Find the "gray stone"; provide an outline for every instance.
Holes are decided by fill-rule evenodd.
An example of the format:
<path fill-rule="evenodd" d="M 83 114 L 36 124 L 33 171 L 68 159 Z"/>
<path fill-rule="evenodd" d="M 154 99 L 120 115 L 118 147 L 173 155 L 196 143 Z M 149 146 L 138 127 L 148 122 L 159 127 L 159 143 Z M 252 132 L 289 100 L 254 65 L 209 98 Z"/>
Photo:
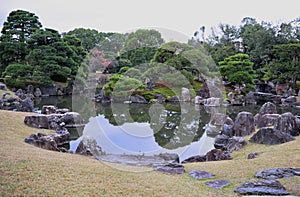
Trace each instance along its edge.
<path fill-rule="evenodd" d="M 202 99 L 206 99 L 210 97 L 210 91 L 206 82 L 204 83 L 203 84 L 203 85 L 200 89 L 197 94 L 198 97 L 199 95 Z"/>
<path fill-rule="evenodd" d="M 226 180 L 214 180 L 216 181 L 205 182 L 205 186 L 206 185 L 210 187 L 216 189 L 220 189 L 230 184 L 230 182 Z"/>
<path fill-rule="evenodd" d="M 176 103 L 180 101 L 179 97 L 177 96 L 173 96 L 169 99 L 169 103 L 170 102 Z"/>
<path fill-rule="evenodd" d="M 245 136 L 249 135 L 254 132 L 255 132 L 255 128 L 254 119 L 253 115 L 249 112 L 240 112 L 237 116 L 235 122 L 234 121 L 234 126 L 233 128 L 236 136 Z"/>
<path fill-rule="evenodd" d="M 259 154 L 258 152 L 253 152 L 248 154 L 248 159 L 252 159 L 256 158 Z"/>
<path fill-rule="evenodd" d="M 216 161 L 227 160 L 231 160 L 232 158 L 229 152 L 227 151 L 225 151 L 217 149 L 214 149 L 212 150 L 207 153 L 206 154 L 206 161 Z"/>
<path fill-rule="evenodd" d="M 34 104 L 33 100 L 27 97 L 28 98 L 26 98 L 20 102 L 21 105 L 19 109 L 18 110 L 18 111 L 27 112 L 32 112 L 34 109 Z"/>
<path fill-rule="evenodd" d="M 250 181 L 243 184 L 234 190 L 234 192 L 239 194 L 246 195 L 286 195 L 290 194 L 286 191 L 285 187 L 278 181 L 276 180 L 264 180 L 262 181 Z"/>
<path fill-rule="evenodd" d="M 255 173 L 255 177 L 265 179 L 272 179 L 287 178 L 295 176 L 300 176 L 300 168 L 273 168 L 271 169 L 265 170 Z"/>
<path fill-rule="evenodd" d="M 42 93 L 40 89 L 38 88 L 37 87 L 34 93 L 34 96 L 37 97 L 41 97 L 42 95 Z"/>
<path fill-rule="evenodd" d="M 280 116 L 279 114 L 267 114 L 261 115 L 257 114 L 256 116 L 260 116 L 258 117 L 253 118 L 255 119 L 256 126 L 259 128 L 266 127 L 270 127 L 275 125 L 275 123 Z"/>
<path fill-rule="evenodd" d="M 215 175 L 202 170 L 194 170 L 190 172 L 189 175 L 190 176 L 199 180 L 204 179 L 210 178 L 214 178 L 215 176 Z"/>
<path fill-rule="evenodd" d="M 4 84 L 0 84 L 0 90 L 2 90 L 6 91 L 7 90 L 7 86 Z"/>
<path fill-rule="evenodd" d="M 215 143 L 214 144 L 215 148 L 224 150 L 230 152 L 232 152 L 240 149 L 247 144 L 247 143 L 243 137 L 237 137 L 235 136 L 230 138 L 230 137 L 223 134 L 222 135 L 218 135 L 215 139 Z"/>
<path fill-rule="evenodd" d="M 300 133 L 300 129 L 299 129 L 296 121 L 296 117 L 291 113 L 290 112 L 286 112 L 286 113 L 280 115 L 280 116 L 275 123 L 274 128 L 276 130 L 278 130 L 289 134 L 293 136 L 298 136 Z"/>
<path fill-rule="evenodd" d="M 18 89 L 15 94 L 17 96 L 21 99 L 25 99 L 26 98 L 25 94 L 22 89 Z"/>
<path fill-rule="evenodd" d="M 26 94 L 34 94 L 34 87 L 32 85 L 28 85 L 27 88 L 26 92 L 28 93 Z"/>
<path fill-rule="evenodd" d="M 75 153 L 83 155 L 98 157 L 101 155 L 102 155 L 102 151 L 101 147 L 97 144 L 96 140 L 92 137 L 88 136 L 84 135 L 86 136 L 83 136 L 75 152 Z"/>
<path fill-rule="evenodd" d="M 221 134 L 226 135 L 230 137 L 232 137 L 234 134 L 233 125 L 224 124 L 222 130 Z"/>
<path fill-rule="evenodd" d="M 246 96 L 245 100 L 246 104 L 256 104 L 256 100 L 254 94 L 254 92 L 250 91 L 250 92 L 246 94 Z"/>
<path fill-rule="evenodd" d="M 185 171 L 184 166 L 179 164 L 175 165 L 171 164 L 166 164 L 168 165 L 160 166 L 156 167 L 155 169 L 156 171 L 168 173 L 173 174 L 183 174 Z"/>
<path fill-rule="evenodd" d="M 222 102 L 221 104 L 221 100 L 220 98 L 210 97 L 212 98 L 205 99 L 204 98 L 203 103 L 205 106 L 212 107 L 217 107 L 221 106 Z"/>
<path fill-rule="evenodd" d="M 188 158 L 188 159 L 183 160 L 182 163 L 186 163 L 201 162 L 206 162 L 206 156 L 204 155 L 205 156 L 196 155 L 198 156 L 193 156 Z"/>
<path fill-rule="evenodd" d="M 261 128 L 260 128 L 257 133 L 256 133 L 251 137 L 249 141 L 255 143 L 271 145 L 280 144 L 285 143 L 290 141 L 295 140 L 295 138 L 289 134 L 272 128 L 268 128 L 265 127 Z"/>
<path fill-rule="evenodd" d="M 279 95 L 275 95 L 271 93 L 257 92 L 255 92 L 254 95 L 257 102 L 271 102 L 271 101 L 275 103 L 280 103 L 281 101 L 281 96 Z"/>
<path fill-rule="evenodd" d="M 259 113 L 262 115 L 267 114 L 276 114 L 277 112 L 277 108 L 275 104 L 270 102 L 266 102 L 268 103 L 264 103 L 260 109 Z"/>
<path fill-rule="evenodd" d="M 154 96 L 157 101 L 157 102 L 162 103 L 164 103 L 166 100 L 166 96 L 162 94 L 154 94 Z"/>
<path fill-rule="evenodd" d="M 189 89 L 182 87 L 181 92 L 182 101 L 184 102 L 188 102 L 192 99 L 190 97 L 190 93 Z"/>
<path fill-rule="evenodd" d="M 139 95 L 132 95 L 134 96 L 130 96 L 130 100 L 132 103 L 147 104 L 148 102 L 143 96 Z"/>
<path fill-rule="evenodd" d="M 41 114 L 45 114 L 46 115 L 51 114 L 55 114 L 57 109 L 55 106 L 51 105 L 44 105 L 41 110 Z"/>
<path fill-rule="evenodd" d="M 49 127 L 49 121 L 47 117 L 48 116 L 46 116 L 39 114 L 33 114 L 35 115 L 31 115 L 25 116 L 24 123 L 28 126 L 30 126 L 36 128 L 41 128 L 48 129 Z"/>

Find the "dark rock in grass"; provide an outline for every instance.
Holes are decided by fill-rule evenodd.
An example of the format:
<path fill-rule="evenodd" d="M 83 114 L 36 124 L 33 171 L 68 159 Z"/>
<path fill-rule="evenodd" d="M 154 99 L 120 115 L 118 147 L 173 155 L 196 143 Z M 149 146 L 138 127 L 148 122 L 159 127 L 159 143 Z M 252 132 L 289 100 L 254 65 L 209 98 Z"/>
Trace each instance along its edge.
<path fill-rule="evenodd" d="M 196 155 L 198 156 L 194 156 L 187 158 L 189 159 L 185 159 L 183 162 L 182 160 L 182 163 L 186 163 L 199 162 L 206 162 L 206 156 L 204 155 L 205 156 Z"/>
<path fill-rule="evenodd" d="M 194 170 L 190 172 L 189 175 L 190 176 L 199 180 L 208 178 L 212 178 L 216 176 L 215 175 L 202 170 Z"/>
<path fill-rule="evenodd" d="M 260 154 L 257 152 L 253 152 L 248 154 L 248 159 L 255 159 L 257 156 L 258 155 Z"/>
<path fill-rule="evenodd" d="M 300 176 L 300 168 L 273 168 L 271 169 L 265 170 L 255 173 L 255 177 L 265 179 L 272 179 L 287 178 L 295 176 Z"/>
<path fill-rule="evenodd" d="M 275 123 L 274 128 L 275 130 L 279 130 L 283 132 L 287 133 L 293 136 L 297 136 L 300 135 L 300 129 L 298 127 L 296 120 L 296 118 L 292 113 L 288 112 L 286 113 L 280 115 L 280 116 Z"/>
<path fill-rule="evenodd" d="M 224 124 L 222 129 L 221 134 L 225 135 L 229 137 L 232 137 L 234 134 L 233 125 Z"/>
<path fill-rule="evenodd" d="M 45 114 L 46 115 L 51 114 L 55 114 L 57 109 L 55 106 L 51 105 L 44 105 L 41 110 L 41 114 Z"/>
<path fill-rule="evenodd" d="M 262 127 L 264 128 L 260 128 L 257 133 L 252 136 L 249 141 L 252 142 L 260 144 L 263 144 L 272 145 L 285 143 L 290 141 L 295 140 L 295 138 L 289 134 L 287 133 L 282 132 L 278 130 L 276 130 L 272 128 Z"/>
<path fill-rule="evenodd" d="M 35 114 L 33 115 L 29 115 L 25 117 L 24 122 L 26 125 L 36 128 L 41 128 L 48 129 L 49 127 L 49 122 L 47 116 L 39 114 Z"/>
<path fill-rule="evenodd" d="M 185 171 L 184 166 L 180 164 L 173 164 L 172 163 L 162 166 L 160 166 L 155 168 L 156 171 L 168 173 L 173 174 L 183 174 Z"/>
<path fill-rule="evenodd" d="M 286 191 L 285 187 L 278 181 L 276 180 L 264 180 L 262 181 L 250 181 L 243 184 L 234 190 L 234 192 L 239 194 L 246 195 L 286 195 L 290 194 Z"/>
<path fill-rule="evenodd" d="M 0 90 L 2 90 L 6 91 L 7 90 L 7 86 L 4 84 L 0 84 Z"/>
<path fill-rule="evenodd" d="M 220 150 L 218 149 L 214 149 L 210 151 L 206 154 L 206 161 L 214 161 L 227 160 L 231 160 L 232 158 L 229 152 L 227 151 Z"/>
<path fill-rule="evenodd" d="M 34 109 L 34 103 L 32 99 L 27 97 L 19 103 L 21 104 L 20 108 L 19 110 L 18 108 L 18 111 L 27 112 L 32 112 Z"/>
<path fill-rule="evenodd" d="M 206 185 L 210 187 L 216 189 L 220 189 L 230 184 L 230 182 L 226 180 L 214 180 L 216 181 L 205 182 L 205 186 Z"/>
<path fill-rule="evenodd" d="M 254 132 L 255 132 L 255 129 L 254 118 L 252 114 L 253 113 L 247 112 L 240 112 L 237 116 L 235 122 L 234 121 L 234 126 L 233 128 L 236 136 L 244 136 L 249 135 Z"/>

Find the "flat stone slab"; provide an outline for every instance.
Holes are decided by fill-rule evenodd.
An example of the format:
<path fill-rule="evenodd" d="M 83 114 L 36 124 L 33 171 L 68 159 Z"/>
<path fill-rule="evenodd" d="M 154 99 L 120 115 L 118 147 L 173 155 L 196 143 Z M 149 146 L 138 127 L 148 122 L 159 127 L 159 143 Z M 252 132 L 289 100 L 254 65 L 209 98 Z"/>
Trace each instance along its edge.
<path fill-rule="evenodd" d="M 230 184 L 230 182 L 226 180 L 214 180 L 216 181 L 205 182 L 205 186 L 206 185 L 210 187 L 216 189 L 220 189 Z"/>
<path fill-rule="evenodd" d="M 275 180 L 265 180 L 261 181 L 250 181 L 243 184 L 234 190 L 234 192 L 239 194 L 246 195 L 287 195 L 289 194 L 284 187 L 279 181 Z"/>
<path fill-rule="evenodd" d="M 168 173 L 173 174 L 183 174 L 185 171 L 184 166 L 183 166 L 180 164 L 167 164 L 169 165 L 159 166 L 155 168 L 156 171 Z"/>
<path fill-rule="evenodd" d="M 208 178 L 212 178 L 216 176 L 215 175 L 202 170 L 194 170 L 190 172 L 189 175 L 190 176 L 199 180 Z"/>
<path fill-rule="evenodd" d="M 288 178 L 294 176 L 300 176 L 300 168 L 274 168 L 270 169 L 261 171 L 255 173 L 255 177 L 260 178 L 267 179 L 271 179 Z"/>

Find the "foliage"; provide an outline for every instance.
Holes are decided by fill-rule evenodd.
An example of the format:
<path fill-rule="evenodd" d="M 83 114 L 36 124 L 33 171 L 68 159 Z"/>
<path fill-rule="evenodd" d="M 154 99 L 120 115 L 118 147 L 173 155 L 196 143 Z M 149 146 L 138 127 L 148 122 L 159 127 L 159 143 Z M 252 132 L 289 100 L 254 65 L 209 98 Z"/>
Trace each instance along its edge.
<path fill-rule="evenodd" d="M 253 63 L 249 60 L 249 56 L 246 54 L 236 54 L 236 55 L 225 58 L 224 61 L 219 62 L 219 68 L 220 72 L 223 77 L 223 79 L 238 85 L 247 84 L 253 84 L 253 81 L 255 77 L 255 73 L 253 69 Z"/>
<path fill-rule="evenodd" d="M 2 34 L 0 38 L 0 75 L 10 63 L 25 63 L 25 56 L 29 53 L 27 41 L 33 35 L 35 31 L 42 27 L 41 23 L 39 21 L 37 16 L 33 13 L 27 11 L 21 10 L 11 11 L 7 19 L 8 20 L 4 22 L 3 27 L 1 32 Z"/>

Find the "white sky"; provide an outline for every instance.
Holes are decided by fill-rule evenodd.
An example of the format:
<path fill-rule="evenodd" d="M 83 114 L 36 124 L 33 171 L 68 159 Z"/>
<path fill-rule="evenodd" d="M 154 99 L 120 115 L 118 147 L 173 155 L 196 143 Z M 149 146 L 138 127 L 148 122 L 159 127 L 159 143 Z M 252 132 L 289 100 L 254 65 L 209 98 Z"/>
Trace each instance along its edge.
<path fill-rule="evenodd" d="M 247 16 L 255 18 L 259 21 L 266 21 L 275 23 L 282 22 L 288 22 L 300 16 L 300 0 L 271 1 L 267 0 L 210 0 L 206 1 L 198 0 L 185 0 L 183 1 L 169 0 L 98 0 L 5 0 L 0 0 L 0 29 L 8 15 L 12 10 L 21 9 L 29 11 L 34 13 L 38 16 L 44 27 L 52 28 L 61 32 L 65 32 L 80 27 L 97 29 L 98 31 L 109 32 L 123 32 L 137 28 L 148 27 L 154 27 L 167 28 L 184 34 L 191 37 L 195 31 L 204 25 L 208 33 L 210 33 L 210 27 L 216 27 L 221 23 L 239 25 L 241 20 Z"/>

